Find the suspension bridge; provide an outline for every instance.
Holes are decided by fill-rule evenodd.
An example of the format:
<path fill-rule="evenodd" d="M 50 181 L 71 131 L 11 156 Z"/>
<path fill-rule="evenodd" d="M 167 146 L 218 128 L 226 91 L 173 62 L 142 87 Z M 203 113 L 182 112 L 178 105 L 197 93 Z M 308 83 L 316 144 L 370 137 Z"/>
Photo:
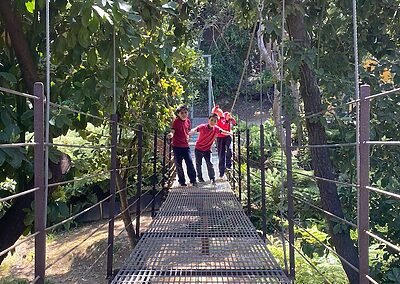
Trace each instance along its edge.
<path fill-rule="evenodd" d="M 119 270 L 112 283 L 261 283 L 290 283 L 289 279 L 279 266 L 267 248 L 266 245 L 249 219 L 227 181 L 219 180 L 215 185 L 209 181 L 196 186 L 186 187 L 176 186 L 169 190 L 168 196 L 151 224 L 142 237 L 123 267 Z M 218 159 L 214 151 L 212 157 L 216 174 Z M 207 176 L 205 164 L 203 164 L 203 177 Z M 190 143 L 192 148 L 194 143 Z"/>
<path fill-rule="evenodd" d="M 267 247 L 267 219 L 265 157 L 264 126 L 260 125 L 260 146 L 261 158 L 258 162 L 249 160 L 250 142 L 249 129 L 238 129 L 234 136 L 234 165 L 229 181 L 221 180 L 215 184 L 203 183 L 196 187 L 185 187 L 173 186 L 174 172 L 172 151 L 165 134 L 159 138 L 158 132 L 152 133 L 144 131 L 141 126 L 133 128 L 119 123 L 114 115 L 110 118 L 98 117 L 52 103 L 52 107 L 102 120 L 111 127 L 111 145 L 80 145 L 44 143 L 44 84 L 36 83 L 33 95 L 18 92 L 4 88 L 0 89 L 4 94 L 21 96 L 34 101 L 34 142 L 1 144 L 0 149 L 11 149 L 32 147 L 34 151 L 34 185 L 31 189 L 0 199 L 0 203 L 34 194 L 35 214 L 35 228 L 32 233 L 3 250 L 0 255 L 4 255 L 28 240 L 35 239 L 35 277 L 32 282 L 42 283 L 47 270 L 52 265 L 46 265 L 46 234 L 105 202 L 109 202 L 110 209 L 108 222 L 109 234 L 106 248 L 101 255 L 105 255 L 107 264 L 105 278 L 112 283 L 291 283 L 295 278 L 295 253 L 308 259 L 295 245 L 294 227 L 319 240 L 294 218 L 294 202 L 307 205 L 338 222 L 352 227 L 359 231 L 359 265 L 365 260 L 360 257 L 368 257 L 370 239 L 389 247 L 395 251 L 400 252 L 398 245 L 369 229 L 369 192 L 372 191 L 393 199 L 400 199 L 398 194 L 369 184 L 369 145 L 399 145 L 399 141 L 369 141 L 370 101 L 397 94 L 400 90 L 396 89 L 371 95 L 369 85 L 362 85 L 360 91 L 361 99 L 351 102 L 360 108 L 358 126 L 359 142 L 321 145 L 293 145 L 291 139 L 290 120 L 286 120 L 285 178 L 287 211 L 284 216 L 289 226 L 287 230 L 277 228 L 283 244 L 285 269 L 279 266 Z M 304 175 L 318 182 L 333 183 L 348 187 L 357 188 L 359 197 L 358 224 L 351 221 L 297 195 L 293 178 L 293 174 L 292 163 L 293 150 L 303 147 L 311 149 L 342 147 L 357 147 L 359 161 L 357 169 L 361 178 L 358 185 L 317 175 Z M 110 195 L 90 207 L 51 226 L 46 227 L 46 217 L 47 198 L 45 189 L 91 179 L 102 174 L 110 176 Z M 45 183 L 45 147 L 60 147 L 87 149 L 109 149 L 111 169 L 95 175 L 89 175 L 76 179 Z M 139 241 L 129 257 L 121 267 L 113 267 L 114 236 L 121 234 L 114 232 L 114 221 L 127 211 L 134 212 L 136 232 Z M 124 150 L 123 146 L 118 144 L 117 137 L 123 131 L 137 137 L 137 145 L 132 146 L 138 149 L 136 164 L 126 167 L 117 167 L 118 150 Z M 261 235 L 249 220 L 254 206 L 251 185 L 255 178 L 250 171 L 251 167 L 260 172 L 260 177 L 254 181 L 261 185 Z M 133 187 L 137 188 L 135 201 L 126 208 L 118 212 L 114 210 L 116 195 Z M 325 244 L 320 243 L 346 266 L 371 282 L 378 283 L 367 273 L 363 276 L 356 264 Z M 116 176 L 118 171 L 133 170 L 137 177 L 136 183 L 117 188 Z M 153 220 L 146 232 L 141 229 L 141 216 L 146 208 L 151 208 Z M 145 167 L 153 169 L 147 189 L 142 187 L 146 178 L 142 175 Z M 156 211 L 155 203 L 158 196 L 165 196 L 162 206 Z M 152 149 L 142 143 L 144 135 L 153 140 Z M 149 204 L 143 204 L 142 198 L 146 195 L 151 196 Z M 144 151 L 152 152 L 147 161 L 143 159 Z M 312 263 L 308 261 L 316 272 L 322 274 Z M 303 119 L 316 116 L 311 114 Z M 217 164 L 215 155 L 212 160 Z"/>
<path fill-rule="evenodd" d="M 6 97 L 18 97 L 33 110 L 33 141 L 20 142 L 16 139 L 0 144 L 0 149 L 12 158 L 30 154 L 33 169 L 32 182 L 27 184 L 25 190 L 0 198 L 0 204 L 22 208 L 33 206 L 34 227 L 24 237 L 17 240 L 10 239 L 0 254 L 0 258 L 34 239 L 34 268 L 30 282 L 43 284 L 47 279 L 46 273 L 56 263 L 47 261 L 47 234 L 68 224 L 89 211 L 107 204 L 108 211 L 105 220 L 94 232 L 107 227 L 108 233 L 105 247 L 87 269 L 86 274 L 102 274 L 106 283 L 294 283 L 296 279 L 296 257 L 301 257 L 327 283 L 331 283 L 296 243 L 295 229 L 309 236 L 322 247 L 341 262 L 347 275 L 352 275 L 354 283 L 378 283 L 373 277 L 370 270 L 370 248 L 372 243 L 385 247 L 396 256 L 400 253 L 399 243 L 391 240 L 369 223 L 374 209 L 371 205 L 370 193 L 378 194 L 398 203 L 400 194 L 370 182 L 370 148 L 377 145 L 384 146 L 400 145 L 400 140 L 374 141 L 370 139 L 370 125 L 371 105 L 373 101 L 398 95 L 400 88 L 372 94 L 369 85 L 359 86 L 357 43 L 355 38 L 355 99 L 344 104 L 355 109 L 354 121 L 356 141 L 333 144 L 295 144 L 292 140 L 290 115 L 282 115 L 278 126 L 285 127 L 280 145 L 265 145 L 265 127 L 261 121 L 258 133 L 260 159 L 256 161 L 250 159 L 251 148 L 250 133 L 247 125 L 236 128 L 234 135 L 234 165 L 228 180 L 220 180 L 216 184 L 202 183 L 196 187 L 181 187 L 174 185 L 174 168 L 171 147 L 163 130 L 149 132 L 139 124 L 132 126 L 122 124 L 117 117 L 115 29 L 113 35 L 114 64 L 113 69 L 113 114 L 108 117 L 96 115 L 55 102 L 50 98 L 50 38 L 47 34 L 46 47 L 46 68 L 47 86 L 37 82 L 32 95 L 0 86 L 0 93 Z M 49 197 L 56 188 L 94 179 L 109 180 L 107 195 L 97 202 L 51 225 L 47 224 Z M 49 141 L 51 111 L 72 114 L 94 121 L 111 130 L 101 142 L 84 145 Z M 350 147 L 356 152 L 354 158 L 356 182 L 329 173 L 314 171 L 312 175 L 293 170 L 293 155 L 303 155 L 299 149 L 306 149 L 315 154 L 329 155 L 329 149 Z M 356 256 L 344 250 L 319 240 L 297 217 L 296 206 L 307 206 L 326 219 L 326 223 L 344 225 L 347 231 L 351 228 L 358 234 L 353 246 Z M 342 212 L 334 211 L 334 206 L 308 199 L 298 194 L 294 174 L 310 179 L 322 189 L 337 185 L 354 190 L 357 201 L 357 216 L 351 219 Z M 81 151 L 88 150 L 107 158 L 107 163 L 102 171 L 68 179 L 68 168 L 57 167 L 49 162 L 51 150 L 65 149 Z M 275 147 L 281 149 L 279 168 L 281 172 L 281 188 L 279 212 L 273 212 L 280 217 L 278 229 L 273 222 L 268 222 L 267 186 L 266 149 Z M 122 265 L 115 266 L 115 240 L 122 232 L 133 230 L 138 242 Z M 275 234 L 279 235 L 281 247 L 273 247 L 282 250 L 283 261 L 279 264 L 268 248 L 268 227 L 273 227 Z M 324 117 L 330 110 L 319 109 L 301 115 L 300 119 L 308 123 L 313 120 Z M 240 92 L 251 49 L 250 44 L 232 109 Z M 135 193 L 134 200 L 127 204 L 118 203 L 117 196 L 127 195 L 133 189 Z M 140 223 L 146 210 L 151 211 L 152 223 L 145 230 Z M 134 219 L 124 224 L 122 231 L 116 232 L 115 222 L 127 215 Z M 256 209 L 260 214 L 259 231 L 250 219 Z M 286 38 L 285 33 L 285 5 L 283 0 L 282 15 L 282 39 Z M 133 148 L 138 154 L 126 165 L 122 164 Z M 126 184 L 121 184 L 119 178 L 125 174 L 135 176 Z M 105 262 L 103 271 L 94 271 L 95 263 Z M 121 136 L 135 142 L 129 146 L 121 142 Z M 281 70 L 283 79 L 284 43 L 282 45 Z M 71 256 L 75 247 L 57 259 Z M 50 170 L 60 171 L 57 180 Z M 259 11 L 260 23 L 263 9 L 260 1 Z M 13 213 L 5 216 L 12 223 Z M 262 189 L 255 193 L 254 183 Z M 49 33 L 49 21 L 46 21 L 46 32 Z M 252 43 L 256 30 L 255 24 L 252 35 Z M 357 22 L 354 33 L 357 38 Z M 260 97 L 262 111 L 262 87 Z M 163 203 L 157 208 L 159 199 Z M 355 1 L 353 1 L 355 22 Z M 212 91 L 210 76 L 209 87 Z"/>

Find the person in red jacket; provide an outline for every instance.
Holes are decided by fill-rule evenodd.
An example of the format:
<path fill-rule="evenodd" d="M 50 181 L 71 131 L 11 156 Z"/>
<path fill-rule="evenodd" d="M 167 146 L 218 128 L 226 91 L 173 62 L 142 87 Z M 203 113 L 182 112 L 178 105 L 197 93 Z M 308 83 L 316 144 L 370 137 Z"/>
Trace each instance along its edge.
<path fill-rule="evenodd" d="M 218 134 L 223 133 L 226 135 L 232 135 L 232 133 L 224 130 L 216 126 L 219 117 L 215 114 L 211 114 L 209 117 L 208 123 L 199 125 L 191 130 L 189 134 L 199 133 L 198 139 L 197 139 L 195 147 L 195 151 L 196 167 L 198 179 L 199 182 L 204 182 L 202 175 L 202 159 L 204 158 L 206 162 L 207 167 L 208 175 L 213 184 L 215 183 L 215 173 L 211 159 L 211 149 L 212 145 L 216 138 Z"/>
<path fill-rule="evenodd" d="M 186 105 L 184 105 L 177 108 L 175 112 L 176 116 L 172 124 L 170 133 L 167 136 L 167 138 L 172 139 L 172 145 L 174 156 L 174 161 L 177 171 L 178 177 L 178 181 L 181 186 L 187 186 L 184 173 L 182 164 L 183 160 L 185 160 L 187 171 L 191 184 L 195 186 L 196 184 L 196 173 L 190 153 L 189 142 L 189 132 L 191 127 L 191 123 L 188 117 L 188 109 Z"/>
<path fill-rule="evenodd" d="M 232 138 L 230 135 L 226 135 L 223 133 L 217 134 L 217 147 L 219 162 L 219 174 L 220 178 L 224 178 L 225 170 L 230 169 L 232 165 L 232 153 L 231 146 Z M 236 121 L 229 112 L 224 112 L 222 117 L 218 120 L 217 126 L 223 130 L 230 132 L 232 126 L 236 125 Z"/>

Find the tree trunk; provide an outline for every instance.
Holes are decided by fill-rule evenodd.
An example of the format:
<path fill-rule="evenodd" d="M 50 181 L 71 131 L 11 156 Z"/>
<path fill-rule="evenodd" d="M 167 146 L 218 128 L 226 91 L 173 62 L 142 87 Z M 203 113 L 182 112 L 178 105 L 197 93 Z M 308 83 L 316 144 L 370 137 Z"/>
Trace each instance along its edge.
<path fill-rule="evenodd" d="M 314 73 L 309 65 L 303 61 L 300 67 L 300 93 L 304 103 L 305 112 L 311 114 L 322 111 L 321 96 Z M 333 233 L 333 227 L 338 223 L 333 219 L 326 215 L 325 217 L 327 221 L 332 242 L 336 250 L 336 252 L 354 266 L 358 268 L 358 254 L 353 242 L 350 237 L 349 229 L 342 230 L 337 233 Z M 287 22 L 290 38 L 303 48 L 310 48 L 310 42 L 306 34 L 304 18 L 304 14 L 301 13 L 302 9 L 295 9 L 291 8 L 292 13 L 287 18 Z M 340 217 L 344 216 L 337 190 L 336 184 L 330 182 L 318 181 L 321 201 L 323 209 L 332 213 Z M 335 178 L 333 172 L 333 167 L 329 157 L 328 148 L 311 148 L 312 165 L 315 176 L 333 180 Z M 309 144 L 327 144 L 326 132 L 321 120 L 314 117 L 306 120 L 306 125 L 309 137 Z M 359 278 L 358 273 L 342 261 L 342 264 L 350 283 L 359 283 Z M 286 4 L 290 5 L 294 4 L 298 6 L 302 5 L 302 1 L 288 0 Z"/>
<path fill-rule="evenodd" d="M 0 16 L 2 17 L 4 25 L 6 30 L 10 36 L 11 40 L 11 44 L 20 67 L 21 73 L 22 73 L 27 91 L 31 94 L 33 94 L 33 88 L 34 84 L 37 80 L 37 75 L 36 66 L 34 62 L 30 47 L 24 33 L 22 28 L 22 24 L 19 18 L 14 11 L 10 0 L 0 0 Z"/>
<path fill-rule="evenodd" d="M 129 210 L 130 209 L 126 210 L 129 206 L 128 201 L 127 189 L 120 192 L 119 192 L 121 207 L 121 212 L 126 211 L 122 214 L 122 218 L 124 223 L 125 229 L 128 235 L 129 242 L 132 249 L 136 246 L 137 242 L 136 236 Z M 118 191 L 124 188 L 126 188 L 126 180 L 122 177 L 120 173 L 118 173 L 117 176 L 117 187 Z"/>

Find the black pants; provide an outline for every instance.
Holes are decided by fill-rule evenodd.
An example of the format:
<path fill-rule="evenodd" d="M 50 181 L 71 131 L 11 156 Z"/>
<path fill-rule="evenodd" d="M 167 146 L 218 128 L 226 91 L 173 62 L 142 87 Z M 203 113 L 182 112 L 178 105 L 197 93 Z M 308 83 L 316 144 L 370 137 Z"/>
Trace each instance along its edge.
<path fill-rule="evenodd" d="M 196 172 L 194 168 L 193 162 L 190 155 L 190 148 L 187 148 L 173 147 L 174 157 L 174 161 L 177 171 L 179 184 L 185 184 L 185 177 L 182 164 L 182 162 L 184 159 L 187 167 L 187 173 L 189 177 L 191 183 L 195 183 L 196 181 Z"/>
<path fill-rule="evenodd" d="M 218 137 L 217 140 L 217 146 L 219 162 L 219 168 L 220 178 L 224 175 L 226 168 L 231 168 L 232 164 L 232 154 L 231 147 L 230 149 L 232 139 L 230 135 L 225 137 Z"/>
<path fill-rule="evenodd" d="M 204 158 L 206 162 L 207 167 L 208 175 L 210 179 L 211 180 L 215 179 L 215 173 L 212 162 L 211 161 L 211 151 L 202 151 L 195 149 L 196 166 L 197 174 L 197 175 L 199 179 L 203 179 L 202 174 L 202 159 Z"/>

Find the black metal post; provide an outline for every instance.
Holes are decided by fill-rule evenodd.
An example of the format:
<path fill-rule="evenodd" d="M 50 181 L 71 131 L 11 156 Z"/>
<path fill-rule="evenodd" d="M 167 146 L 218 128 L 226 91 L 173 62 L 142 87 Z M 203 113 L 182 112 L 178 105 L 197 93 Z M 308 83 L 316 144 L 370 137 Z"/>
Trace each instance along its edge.
<path fill-rule="evenodd" d="M 233 143 L 232 162 L 232 188 L 234 193 L 235 193 L 236 185 L 235 180 L 236 176 L 235 172 L 235 168 L 236 152 L 235 154 L 236 145 L 235 132 L 233 132 L 233 139 L 232 143 Z"/>
<path fill-rule="evenodd" d="M 168 163 L 168 182 L 169 182 L 171 177 L 172 171 L 172 140 L 170 144 L 169 142 L 169 148 L 168 152 L 169 150 Z"/>
<path fill-rule="evenodd" d="M 44 174 L 45 170 L 44 164 L 45 160 L 44 149 L 44 88 L 43 83 L 37 81 L 34 85 L 34 95 L 38 98 L 34 100 L 34 140 L 35 144 L 34 149 L 34 186 L 39 189 L 36 190 L 34 195 L 35 201 L 35 231 L 39 233 L 35 237 L 35 275 L 36 283 L 44 284 L 45 280 L 46 252 L 46 234 L 45 230 L 46 224 L 46 212 L 47 202 L 46 197 L 45 178 Z"/>
<path fill-rule="evenodd" d="M 369 127 L 370 119 L 370 100 L 364 99 L 370 95 L 370 85 L 362 85 L 360 89 L 360 98 L 358 116 L 359 114 L 358 133 L 359 137 L 357 166 L 358 178 L 358 233 L 359 255 L 359 266 L 360 284 L 364 284 L 371 283 L 366 276 L 369 274 L 369 238 L 368 234 L 369 226 L 369 191 L 367 187 L 369 184 L 369 172 L 370 168 L 369 147 L 367 143 L 369 140 L 370 131 Z"/>
<path fill-rule="evenodd" d="M 293 181 L 292 164 L 291 131 L 291 125 L 289 117 L 286 117 L 285 125 L 286 133 L 286 158 L 287 190 L 288 206 L 289 240 L 289 259 L 290 269 L 289 274 L 291 279 L 295 280 L 295 258 L 294 241 L 295 243 L 294 236 L 294 214 L 293 191 Z"/>
<path fill-rule="evenodd" d="M 107 262 L 107 279 L 111 280 L 113 276 L 113 258 L 114 236 L 114 230 L 115 206 L 116 192 L 117 170 L 117 137 L 118 133 L 117 128 L 118 117 L 116 113 L 111 116 L 111 165 L 110 188 L 110 193 L 111 197 L 109 201 L 109 214 L 108 239 Z"/>
<path fill-rule="evenodd" d="M 167 139 L 167 135 L 168 134 L 164 133 L 163 141 L 163 145 L 162 162 L 162 189 L 163 193 L 162 194 L 164 199 L 165 195 L 165 191 L 166 173 L 166 155 Z"/>
<path fill-rule="evenodd" d="M 262 123 L 260 126 L 260 163 L 261 183 L 262 204 L 262 238 L 265 242 L 266 240 L 266 197 L 265 176 L 265 163 L 264 142 L 264 127 Z"/>
<path fill-rule="evenodd" d="M 251 214 L 251 198 L 250 179 L 250 164 L 249 166 L 250 160 L 250 132 L 248 128 L 246 128 L 246 164 L 247 176 L 246 180 L 247 192 L 247 215 L 250 216 Z"/>
<path fill-rule="evenodd" d="M 142 125 L 138 125 L 138 143 L 137 164 L 137 182 L 136 203 L 137 201 L 136 208 L 136 236 L 138 240 L 140 237 L 140 225 L 141 209 L 141 205 L 142 183 L 142 166 L 143 136 Z"/>
<path fill-rule="evenodd" d="M 241 142 L 240 133 L 240 129 L 238 128 L 238 163 L 238 180 L 239 198 L 239 202 L 241 202 L 242 198 L 242 191 L 241 176 L 242 178 L 241 169 Z"/>
<path fill-rule="evenodd" d="M 152 193 L 152 203 L 151 214 L 154 219 L 155 213 L 155 203 L 156 195 L 157 175 L 157 139 L 158 139 L 157 135 L 157 131 L 156 129 L 154 133 L 153 150 L 153 168 Z"/>

